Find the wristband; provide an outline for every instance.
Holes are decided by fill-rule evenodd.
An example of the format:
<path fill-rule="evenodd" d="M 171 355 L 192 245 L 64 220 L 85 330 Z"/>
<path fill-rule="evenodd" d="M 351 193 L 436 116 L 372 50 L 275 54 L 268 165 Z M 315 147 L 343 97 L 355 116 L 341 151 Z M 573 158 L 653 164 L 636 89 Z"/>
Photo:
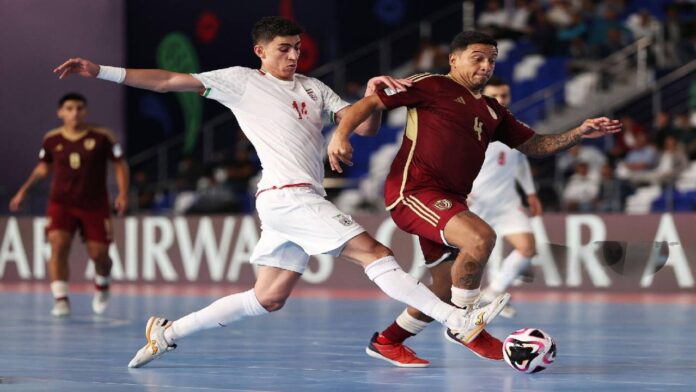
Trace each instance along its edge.
<path fill-rule="evenodd" d="M 100 70 L 96 78 L 109 81 L 121 84 L 125 80 L 126 74 L 126 70 L 125 68 L 100 65 Z"/>

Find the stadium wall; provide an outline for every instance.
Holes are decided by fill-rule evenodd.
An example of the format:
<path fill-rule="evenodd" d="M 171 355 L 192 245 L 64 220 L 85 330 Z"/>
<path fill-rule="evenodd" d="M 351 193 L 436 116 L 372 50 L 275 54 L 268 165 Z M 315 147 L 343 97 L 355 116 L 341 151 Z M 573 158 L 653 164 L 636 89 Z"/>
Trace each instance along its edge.
<path fill-rule="evenodd" d="M 586 290 L 615 292 L 693 292 L 696 267 L 696 243 L 692 234 L 696 231 L 696 214 L 634 216 L 616 215 L 548 215 L 533 221 L 539 254 L 533 259 L 533 272 L 516 289 L 523 290 Z M 114 263 L 113 276 L 115 280 L 137 284 L 146 283 L 217 286 L 252 283 L 254 279 L 254 269 L 249 260 L 260 233 L 259 224 L 255 216 L 240 216 L 188 217 L 144 216 L 114 220 L 115 243 L 110 249 Z M 0 283 L 47 281 L 46 263 L 51 251 L 44 233 L 45 217 L 19 218 L 0 218 Z M 307 287 L 339 289 L 359 289 L 373 287 L 359 267 L 323 254 L 312 259 L 300 285 Z M 406 270 L 419 278 L 425 274 L 417 241 L 397 228 L 388 216 L 371 215 L 355 217 L 379 240 L 391 247 Z M 73 282 L 88 282 L 93 275 L 93 268 L 80 244 L 73 247 L 70 259 Z M 507 249 L 499 241 L 489 262 L 490 268 L 497 269 Z M 650 272 L 664 265 L 657 273 Z"/>

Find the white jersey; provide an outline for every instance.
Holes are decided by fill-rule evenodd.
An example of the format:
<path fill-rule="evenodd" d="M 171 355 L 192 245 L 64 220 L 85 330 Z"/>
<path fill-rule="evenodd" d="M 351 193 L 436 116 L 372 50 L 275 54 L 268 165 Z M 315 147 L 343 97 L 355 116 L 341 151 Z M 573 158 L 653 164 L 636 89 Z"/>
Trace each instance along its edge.
<path fill-rule="evenodd" d="M 480 171 L 472 186 L 472 190 L 469 197 L 472 206 L 490 204 L 499 206 L 519 205 L 519 197 L 515 188 L 515 180 L 519 182 L 526 194 L 533 194 L 535 191 L 528 160 L 521 152 L 510 148 L 501 142 L 492 142 L 487 148 L 484 162 Z"/>
<path fill-rule="evenodd" d="M 205 86 L 204 96 L 222 103 L 234 113 L 241 128 L 255 148 L 262 165 L 262 178 L 258 185 L 258 189 L 264 189 L 302 183 L 308 183 L 321 194 L 326 195 L 322 185 L 324 174 L 323 157 L 325 142 L 322 133 L 322 111 L 335 113 L 349 105 L 320 80 L 297 74 L 292 81 L 281 80 L 264 71 L 242 67 L 233 67 L 193 75 L 197 79 Z"/>

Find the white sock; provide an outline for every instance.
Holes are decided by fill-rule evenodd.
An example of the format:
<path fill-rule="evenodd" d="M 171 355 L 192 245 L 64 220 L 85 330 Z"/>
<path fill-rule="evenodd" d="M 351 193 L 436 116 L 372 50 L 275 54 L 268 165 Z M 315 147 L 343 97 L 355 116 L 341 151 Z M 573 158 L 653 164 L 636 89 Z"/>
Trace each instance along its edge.
<path fill-rule="evenodd" d="M 424 285 L 419 282 L 410 275 L 403 271 L 393 256 L 388 256 L 377 260 L 368 265 L 365 269 L 366 275 L 388 296 L 413 307 L 443 324 L 450 326 L 447 319 L 455 312 L 456 308 L 443 302 Z"/>
<path fill-rule="evenodd" d="M 101 287 L 108 286 L 110 281 L 109 276 L 103 276 L 96 274 L 94 279 L 95 285 Z"/>
<path fill-rule="evenodd" d="M 452 303 L 461 308 L 463 308 L 466 306 L 474 304 L 476 300 L 480 294 L 480 288 L 472 289 L 474 290 L 458 288 L 452 285 L 451 290 L 451 299 Z"/>
<path fill-rule="evenodd" d="M 69 288 L 68 281 L 57 280 L 50 283 L 50 288 L 54 299 L 62 299 L 68 297 Z"/>
<path fill-rule="evenodd" d="M 409 332 L 416 335 L 422 331 L 428 326 L 429 322 L 424 321 L 417 319 L 409 314 L 406 309 L 397 317 L 396 322 L 400 327 Z"/>
<path fill-rule="evenodd" d="M 191 313 L 173 322 L 172 327 L 165 329 L 165 338 L 168 343 L 172 344 L 178 339 L 203 330 L 226 326 L 228 324 L 246 317 L 263 315 L 269 312 L 259 303 L 253 288 L 247 291 L 227 296 L 219 299 L 208 306 L 196 312 Z"/>
<path fill-rule="evenodd" d="M 531 263 L 531 259 L 524 256 L 516 250 L 515 250 L 507 256 L 503 261 L 501 270 L 493 278 L 489 286 L 492 291 L 496 293 L 504 293 L 512 283 Z"/>

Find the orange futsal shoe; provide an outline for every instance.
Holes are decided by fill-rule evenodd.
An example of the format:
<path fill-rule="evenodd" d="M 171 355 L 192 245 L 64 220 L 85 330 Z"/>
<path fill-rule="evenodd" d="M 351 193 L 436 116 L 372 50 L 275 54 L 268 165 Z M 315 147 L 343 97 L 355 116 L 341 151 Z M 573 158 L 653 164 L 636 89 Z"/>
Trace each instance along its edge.
<path fill-rule="evenodd" d="M 377 343 L 378 332 L 375 332 L 365 350 L 367 354 L 372 357 L 384 360 L 396 366 L 401 367 L 417 368 L 426 367 L 430 364 L 427 360 L 417 357 L 414 351 L 402 343 L 384 344 Z M 502 354 L 502 345 L 500 350 Z"/>
<path fill-rule="evenodd" d="M 457 339 L 450 331 L 449 329 L 446 329 L 445 335 L 446 339 L 456 344 L 462 345 L 470 349 L 473 353 L 481 358 L 493 360 L 503 360 L 503 347 L 502 342 L 484 330 L 473 340 L 470 343 L 466 344 Z"/>

